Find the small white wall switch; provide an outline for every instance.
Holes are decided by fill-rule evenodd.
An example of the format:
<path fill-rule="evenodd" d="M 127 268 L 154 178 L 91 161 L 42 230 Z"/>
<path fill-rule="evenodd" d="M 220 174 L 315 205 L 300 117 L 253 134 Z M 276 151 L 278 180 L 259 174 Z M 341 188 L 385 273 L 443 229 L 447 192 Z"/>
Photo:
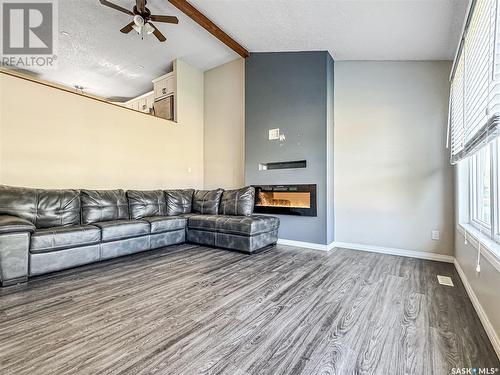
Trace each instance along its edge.
<path fill-rule="evenodd" d="M 453 282 L 451 278 L 447 276 L 437 275 L 437 277 L 439 284 L 449 286 L 454 286 Z"/>
<path fill-rule="evenodd" d="M 269 140 L 279 140 L 280 138 L 280 129 L 278 128 L 274 128 L 276 129 L 270 129 L 269 132 Z"/>
<path fill-rule="evenodd" d="M 432 230 L 431 235 L 432 240 L 433 240 L 437 241 L 440 240 L 440 232 L 437 230 Z"/>

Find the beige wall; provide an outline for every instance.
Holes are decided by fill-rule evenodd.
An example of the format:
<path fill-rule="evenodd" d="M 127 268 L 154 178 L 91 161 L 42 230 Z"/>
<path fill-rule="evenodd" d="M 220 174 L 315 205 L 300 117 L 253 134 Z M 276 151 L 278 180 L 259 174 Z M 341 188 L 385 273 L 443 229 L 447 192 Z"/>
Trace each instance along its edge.
<path fill-rule="evenodd" d="M 449 90 L 448 77 L 450 70 L 450 62 L 335 62 L 335 241 L 371 245 L 452 255 L 454 246 L 454 203 L 453 175 L 445 147 Z M 441 241 L 431 241 L 431 232 L 435 229 L 441 232 Z"/>
<path fill-rule="evenodd" d="M 176 65 L 178 77 L 178 124 L 170 122 L 17 78 L 0 74 L 0 184 L 46 188 L 129 188 L 147 189 L 177 187 L 203 187 L 203 73 L 179 60 Z"/>
<path fill-rule="evenodd" d="M 205 86 L 204 121 L 205 125 L 204 148 L 204 184 L 207 189 L 220 187 L 225 188 L 236 188 L 244 185 L 244 105 L 245 80 L 244 73 L 245 62 L 242 58 L 205 72 Z"/>

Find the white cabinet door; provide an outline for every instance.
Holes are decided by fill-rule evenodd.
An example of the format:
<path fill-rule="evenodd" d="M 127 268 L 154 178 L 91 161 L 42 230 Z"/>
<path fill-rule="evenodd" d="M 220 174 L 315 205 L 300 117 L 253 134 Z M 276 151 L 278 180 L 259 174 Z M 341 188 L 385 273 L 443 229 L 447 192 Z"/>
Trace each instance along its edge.
<path fill-rule="evenodd" d="M 175 90 L 175 76 L 171 75 L 154 82 L 154 94 L 156 99 L 164 97 L 173 94 Z"/>
<path fill-rule="evenodd" d="M 150 113 L 150 109 L 152 109 L 154 105 L 154 93 L 152 93 L 146 97 L 147 112 Z"/>
<path fill-rule="evenodd" d="M 144 97 L 138 100 L 138 107 L 139 111 L 145 112 L 149 112 L 147 105 L 147 102 L 145 97 Z"/>

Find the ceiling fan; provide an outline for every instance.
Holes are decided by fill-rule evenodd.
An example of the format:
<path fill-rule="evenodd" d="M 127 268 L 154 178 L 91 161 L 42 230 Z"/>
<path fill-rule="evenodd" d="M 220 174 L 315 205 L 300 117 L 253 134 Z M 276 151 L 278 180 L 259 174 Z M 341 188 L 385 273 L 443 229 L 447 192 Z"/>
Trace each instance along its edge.
<path fill-rule="evenodd" d="M 133 30 L 139 33 L 143 39 L 144 33 L 149 34 L 153 33 L 160 42 L 165 42 L 166 40 L 165 36 L 161 33 L 151 21 L 167 23 L 178 24 L 178 19 L 174 16 L 156 15 L 152 15 L 150 11 L 146 6 L 147 0 L 136 0 L 136 4 L 131 11 L 106 0 L 99 0 L 101 4 L 127 14 L 133 16 L 133 20 L 119 31 L 126 34 Z"/>

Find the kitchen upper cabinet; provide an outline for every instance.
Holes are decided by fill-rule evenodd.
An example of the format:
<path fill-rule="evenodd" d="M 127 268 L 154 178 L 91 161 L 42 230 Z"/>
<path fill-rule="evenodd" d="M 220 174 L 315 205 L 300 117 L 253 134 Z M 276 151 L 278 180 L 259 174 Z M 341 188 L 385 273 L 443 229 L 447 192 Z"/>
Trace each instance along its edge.
<path fill-rule="evenodd" d="M 151 113 L 154 103 L 154 92 L 152 91 L 138 97 L 121 104 L 129 108 L 146 113 Z"/>
<path fill-rule="evenodd" d="M 175 94 L 176 88 L 176 81 L 175 77 L 174 72 L 172 72 L 157 78 L 153 80 L 155 100 L 161 99 L 168 96 Z"/>
<path fill-rule="evenodd" d="M 174 71 L 157 78 L 152 81 L 153 85 L 153 90 L 147 93 L 123 103 L 119 104 L 128 108 L 158 116 L 175 122 L 176 80 L 176 75 Z"/>

